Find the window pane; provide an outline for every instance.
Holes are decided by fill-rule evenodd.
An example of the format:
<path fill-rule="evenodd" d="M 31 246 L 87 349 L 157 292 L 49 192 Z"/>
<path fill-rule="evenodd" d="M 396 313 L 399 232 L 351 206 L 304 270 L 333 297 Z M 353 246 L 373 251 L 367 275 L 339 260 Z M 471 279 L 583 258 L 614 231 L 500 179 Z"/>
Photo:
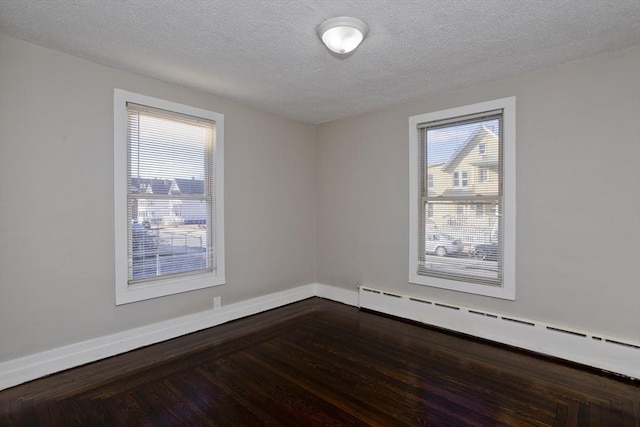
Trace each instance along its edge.
<path fill-rule="evenodd" d="M 129 158 L 130 178 L 180 179 L 184 182 L 190 179 L 200 179 L 199 194 L 205 195 L 205 188 L 202 184 L 208 175 L 207 152 L 212 141 L 212 124 L 185 120 L 178 116 L 174 118 L 168 117 L 160 113 L 129 110 L 128 120 Z M 169 190 L 176 192 L 175 188 L 167 188 L 166 195 Z M 196 188 L 188 187 L 191 192 Z"/>
<path fill-rule="evenodd" d="M 501 172 L 500 120 L 494 117 L 487 120 L 449 124 L 440 127 L 426 128 L 426 141 L 427 173 L 433 185 L 428 186 L 428 197 L 500 196 L 501 192 L 499 177 Z M 482 153 L 475 147 L 484 146 Z"/>
<path fill-rule="evenodd" d="M 425 126 L 421 134 L 426 160 L 422 162 L 423 167 L 422 174 L 428 177 L 429 184 L 423 195 L 424 241 L 420 242 L 420 264 L 417 271 L 421 274 L 494 285 L 501 285 L 501 264 L 500 217 L 495 213 L 500 212 L 501 196 L 501 117 L 498 113 L 487 117 L 475 117 L 471 120 L 447 121 L 441 125 Z"/>
<path fill-rule="evenodd" d="M 500 216 L 486 214 L 497 211 L 498 201 L 479 205 L 470 203 L 448 202 L 431 202 L 425 205 L 425 238 L 421 249 L 423 256 L 419 269 L 422 274 L 447 275 L 454 275 L 464 279 L 478 279 L 489 284 L 500 284 L 501 274 L 500 262 L 501 258 L 500 247 Z M 485 215 L 477 215 L 480 210 Z"/>
<path fill-rule="evenodd" d="M 483 166 L 479 168 L 478 182 L 480 183 L 484 183 L 488 182 L 489 172 L 489 168 Z"/>
<path fill-rule="evenodd" d="M 208 266 L 210 249 L 207 244 L 208 215 L 206 201 L 142 199 L 130 199 L 130 207 L 133 219 L 131 230 L 131 244 L 130 257 L 132 270 L 130 279 L 134 280 L 197 270 L 205 270 Z"/>
<path fill-rule="evenodd" d="M 213 217 L 212 213 L 213 197 L 213 123 L 207 121 L 131 104 L 128 109 L 128 151 L 129 191 L 128 200 L 129 236 L 128 254 L 129 260 L 129 283 L 155 277 L 188 272 L 212 271 L 215 267 L 213 261 Z"/>

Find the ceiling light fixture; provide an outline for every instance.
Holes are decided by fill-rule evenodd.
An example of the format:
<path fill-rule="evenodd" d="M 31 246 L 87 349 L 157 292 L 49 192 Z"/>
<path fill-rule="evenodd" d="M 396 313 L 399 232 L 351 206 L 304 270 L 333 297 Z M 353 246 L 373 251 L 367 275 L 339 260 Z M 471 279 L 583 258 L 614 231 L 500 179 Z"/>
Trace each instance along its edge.
<path fill-rule="evenodd" d="M 367 25 L 359 19 L 348 17 L 336 17 L 324 21 L 318 28 L 318 35 L 329 50 L 339 55 L 345 55 L 351 52 L 357 48 L 367 35 L 368 29 Z"/>

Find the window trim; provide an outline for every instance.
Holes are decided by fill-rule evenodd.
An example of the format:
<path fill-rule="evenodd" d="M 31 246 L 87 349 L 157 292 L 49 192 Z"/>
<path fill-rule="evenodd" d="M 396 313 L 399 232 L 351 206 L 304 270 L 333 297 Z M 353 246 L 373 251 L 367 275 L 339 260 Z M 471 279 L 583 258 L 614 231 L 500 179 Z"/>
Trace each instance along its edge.
<path fill-rule="evenodd" d="M 485 183 L 489 182 L 489 169 L 486 167 L 482 166 L 478 168 L 478 177 L 477 182 L 480 183 Z"/>
<path fill-rule="evenodd" d="M 464 170 L 455 170 L 452 175 L 453 183 L 453 187 L 456 188 L 467 188 L 469 183 L 469 175 L 468 171 Z"/>
<path fill-rule="evenodd" d="M 225 284 L 224 218 L 224 115 L 219 113 L 114 88 L 114 184 L 115 292 L 115 304 L 119 305 L 139 301 Z M 215 212 L 215 226 L 214 241 L 216 270 L 212 272 L 205 272 L 182 276 L 164 277 L 131 285 L 128 282 L 127 230 L 128 226 L 127 203 L 128 190 L 127 175 L 127 102 L 144 105 L 169 111 L 204 118 L 215 122 L 216 151 L 215 155 L 214 200 L 212 208 Z"/>
<path fill-rule="evenodd" d="M 516 224 L 516 97 L 509 97 L 409 117 L 409 183 L 410 193 L 409 216 L 409 267 L 408 282 L 410 283 L 510 300 L 515 300 Z M 444 278 L 427 276 L 417 274 L 419 259 L 418 252 L 420 200 L 420 146 L 418 124 L 456 118 L 494 110 L 503 110 L 503 123 L 502 148 L 503 164 L 502 168 L 503 178 L 503 228 L 502 245 L 503 257 L 502 286 L 496 286 Z"/>

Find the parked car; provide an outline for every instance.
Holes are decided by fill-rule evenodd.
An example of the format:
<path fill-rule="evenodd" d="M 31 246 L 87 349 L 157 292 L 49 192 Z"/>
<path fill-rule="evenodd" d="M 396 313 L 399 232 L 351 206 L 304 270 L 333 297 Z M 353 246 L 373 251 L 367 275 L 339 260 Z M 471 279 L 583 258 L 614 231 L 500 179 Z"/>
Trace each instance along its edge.
<path fill-rule="evenodd" d="M 478 244 L 473 247 L 472 251 L 472 255 L 477 259 L 495 261 L 497 261 L 500 253 L 500 249 L 498 243 L 489 243 L 487 244 Z"/>
<path fill-rule="evenodd" d="M 457 240 L 446 234 L 438 233 L 430 233 L 426 235 L 425 244 L 425 249 L 427 254 L 431 253 L 441 257 L 450 254 L 460 253 L 463 249 L 461 241 Z"/>

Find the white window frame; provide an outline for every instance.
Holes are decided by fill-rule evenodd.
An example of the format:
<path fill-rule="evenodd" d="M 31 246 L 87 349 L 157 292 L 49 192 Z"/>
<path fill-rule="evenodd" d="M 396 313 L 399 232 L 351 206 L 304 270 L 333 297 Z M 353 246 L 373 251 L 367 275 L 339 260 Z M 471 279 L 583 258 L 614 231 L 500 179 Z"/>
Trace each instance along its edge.
<path fill-rule="evenodd" d="M 468 175 L 469 177 L 468 171 L 462 171 L 456 170 L 453 174 L 453 187 L 456 188 L 463 188 L 468 187 L 468 180 L 469 182 Z"/>
<path fill-rule="evenodd" d="M 409 180 L 410 194 L 409 217 L 409 283 L 510 300 L 515 300 L 516 292 L 516 161 L 516 97 L 510 97 L 409 117 Z M 417 274 L 419 263 L 418 250 L 419 246 L 420 180 L 420 146 L 418 124 L 432 122 L 466 116 L 499 109 L 503 110 L 502 151 L 503 192 L 502 245 L 502 284 L 497 286 Z"/>
<path fill-rule="evenodd" d="M 486 167 L 482 167 L 482 166 L 478 168 L 478 180 L 476 180 L 480 183 L 485 183 L 489 181 L 488 177 L 489 175 L 489 169 Z"/>
<path fill-rule="evenodd" d="M 224 115 L 214 112 L 119 89 L 114 89 L 114 210 L 115 232 L 115 277 L 116 305 L 134 302 L 225 284 L 224 227 Z M 127 192 L 128 188 L 127 167 L 127 102 L 153 107 L 168 111 L 202 118 L 215 122 L 215 193 L 213 206 L 215 222 L 214 245 L 215 251 L 215 270 L 176 277 L 163 277 L 135 284 L 128 284 L 128 258 L 127 251 L 128 237 Z"/>

